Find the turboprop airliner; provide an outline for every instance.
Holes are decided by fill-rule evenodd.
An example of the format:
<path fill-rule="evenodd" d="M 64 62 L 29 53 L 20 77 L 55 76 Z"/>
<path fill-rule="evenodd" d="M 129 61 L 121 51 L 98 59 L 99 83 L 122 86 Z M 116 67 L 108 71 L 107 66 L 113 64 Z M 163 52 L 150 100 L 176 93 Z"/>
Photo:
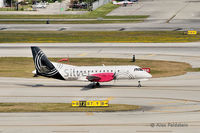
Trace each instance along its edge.
<path fill-rule="evenodd" d="M 92 82 L 92 88 L 99 87 L 100 87 L 100 82 L 108 82 L 114 80 L 137 80 L 138 82 L 138 87 L 141 87 L 141 81 L 145 81 L 151 79 L 152 75 L 143 70 L 139 67 L 134 65 L 120 66 L 75 66 L 71 65 L 52 62 L 51 62 L 39 47 L 32 46 L 31 48 L 34 62 L 36 70 L 32 72 L 37 76 L 41 76 L 63 80 L 74 81 L 72 80 L 87 81 Z"/>

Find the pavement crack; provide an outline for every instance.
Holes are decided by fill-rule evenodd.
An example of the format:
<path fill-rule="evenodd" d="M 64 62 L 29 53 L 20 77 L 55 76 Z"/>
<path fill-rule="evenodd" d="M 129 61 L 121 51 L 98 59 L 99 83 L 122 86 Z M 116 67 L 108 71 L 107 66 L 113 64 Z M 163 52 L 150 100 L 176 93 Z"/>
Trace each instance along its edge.
<path fill-rule="evenodd" d="M 170 21 L 174 19 L 181 11 L 189 5 L 189 3 L 188 3 L 180 9 L 171 17 L 166 21 L 166 23 L 170 23 Z"/>
<path fill-rule="evenodd" d="M 119 31 L 124 31 L 126 29 L 124 28 L 120 28 Z"/>
<path fill-rule="evenodd" d="M 2 27 L 4 28 L 0 28 L 0 30 L 6 30 L 8 28 Z"/>
<path fill-rule="evenodd" d="M 58 29 L 58 31 L 63 31 L 67 29 L 66 27 L 61 27 L 63 28 Z"/>

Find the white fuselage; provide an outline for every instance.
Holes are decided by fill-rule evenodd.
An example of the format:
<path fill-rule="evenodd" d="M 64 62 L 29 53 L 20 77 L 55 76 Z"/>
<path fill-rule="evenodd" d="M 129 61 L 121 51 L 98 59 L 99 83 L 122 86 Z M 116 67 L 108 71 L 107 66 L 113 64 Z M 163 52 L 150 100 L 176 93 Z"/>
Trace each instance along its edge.
<path fill-rule="evenodd" d="M 143 80 L 147 80 L 152 77 L 151 74 L 148 73 L 142 70 L 140 67 L 136 66 L 75 66 L 64 64 L 56 63 L 52 62 L 55 67 L 59 72 L 65 80 L 77 80 L 88 81 L 86 77 L 89 75 L 103 73 L 115 73 L 116 77 L 117 80 L 124 79 L 132 79 Z"/>

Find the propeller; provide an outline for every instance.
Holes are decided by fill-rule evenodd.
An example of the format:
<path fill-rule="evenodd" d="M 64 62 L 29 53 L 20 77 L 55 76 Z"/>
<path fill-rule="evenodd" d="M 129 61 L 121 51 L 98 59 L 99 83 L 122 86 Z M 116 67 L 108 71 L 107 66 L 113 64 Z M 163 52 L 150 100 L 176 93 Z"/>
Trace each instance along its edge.
<path fill-rule="evenodd" d="M 117 79 L 117 76 L 116 71 L 113 75 L 114 84 L 115 84 Z"/>

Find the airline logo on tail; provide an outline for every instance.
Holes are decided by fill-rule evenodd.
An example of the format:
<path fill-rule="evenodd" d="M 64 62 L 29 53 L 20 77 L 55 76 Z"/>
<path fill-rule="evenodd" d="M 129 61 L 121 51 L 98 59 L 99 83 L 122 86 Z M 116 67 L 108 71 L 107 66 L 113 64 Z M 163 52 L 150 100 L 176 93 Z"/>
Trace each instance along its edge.
<path fill-rule="evenodd" d="M 47 60 L 45 54 L 40 50 L 37 54 L 34 59 L 36 69 L 39 73 L 43 73 L 48 76 L 52 76 L 58 73 L 58 72 L 55 67 L 51 70 L 46 66 L 42 64 L 45 64 L 41 62 L 44 61 L 42 62 L 47 62 Z"/>
<path fill-rule="evenodd" d="M 63 79 L 64 81 L 64 79 L 60 74 L 56 68 L 54 66 L 48 59 L 44 53 L 37 47 L 31 47 L 32 52 L 33 56 L 34 64 L 35 62 L 36 74 L 39 75 L 40 75 L 48 77 L 55 77 L 59 79 Z"/>

